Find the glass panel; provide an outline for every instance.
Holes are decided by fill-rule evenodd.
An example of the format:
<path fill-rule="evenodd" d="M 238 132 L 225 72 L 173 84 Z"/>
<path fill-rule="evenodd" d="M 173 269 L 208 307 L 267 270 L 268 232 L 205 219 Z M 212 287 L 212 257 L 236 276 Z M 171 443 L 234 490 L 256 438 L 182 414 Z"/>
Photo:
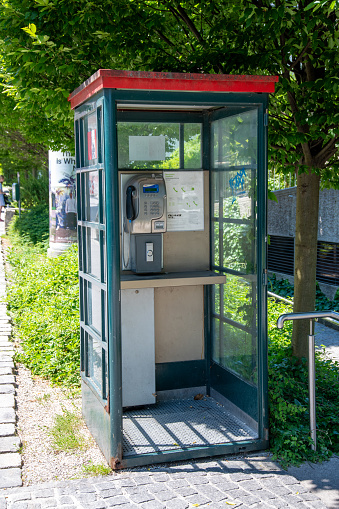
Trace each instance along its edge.
<path fill-rule="evenodd" d="M 87 150 L 86 153 L 86 157 L 88 161 L 88 164 L 94 164 L 97 162 L 98 154 L 98 140 L 97 117 L 97 112 L 95 111 L 89 115 L 88 114 L 87 121 L 87 125 L 86 134 L 87 132 L 86 141 Z"/>
<path fill-rule="evenodd" d="M 97 108 L 98 128 L 98 162 L 101 163 L 103 162 L 102 138 L 103 126 L 103 122 L 102 107 Z"/>
<path fill-rule="evenodd" d="M 223 367 L 224 367 L 236 373 L 241 378 L 250 383 L 257 384 L 257 360 L 256 343 L 253 339 L 251 334 L 234 326 L 227 323 L 222 323 L 222 338 L 216 338 L 216 343 L 215 348 L 219 348 L 219 360 L 213 359 Z"/>
<path fill-rule="evenodd" d="M 214 339 L 213 346 L 212 356 L 213 360 L 219 364 L 220 364 L 220 357 L 221 359 L 220 350 L 220 345 L 221 347 L 220 338 L 220 320 L 216 318 L 214 318 L 212 324 L 212 331 Z"/>
<path fill-rule="evenodd" d="M 105 175 L 104 171 L 100 171 L 101 179 L 101 203 L 102 215 L 101 220 L 102 224 L 105 224 L 106 220 L 106 215 L 105 206 L 106 202 L 105 195 Z"/>
<path fill-rule="evenodd" d="M 226 284 L 223 285 L 223 315 L 228 318 L 233 320 L 251 329 L 255 332 L 256 326 L 256 292 L 257 290 L 255 282 L 250 282 L 240 277 L 227 274 L 226 277 Z M 216 306 L 219 304 L 216 300 Z"/>
<path fill-rule="evenodd" d="M 256 197 L 255 178 L 254 180 L 255 170 L 244 168 L 240 170 L 223 172 L 220 180 L 219 195 L 219 199 L 223 201 L 219 204 L 223 206 L 223 217 L 230 217 L 240 219 L 246 219 L 253 217 L 254 211 L 253 203 Z"/>
<path fill-rule="evenodd" d="M 82 214 L 81 205 L 80 207 L 82 197 L 81 188 L 81 175 L 79 172 L 76 177 L 76 193 L 78 198 L 77 201 L 77 210 L 78 220 L 81 221 L 82 219 Z"/>
<path fill-rule="evenodd" d="M 108 358 L 107 351 L 103 349 L 104 372 L 104 378 L 103 397 L 105 399 L 107 399 L 108 391 L 108 367 L 107 369 L 108 363 Z"/>
<path fill-rule="evenodd" d="M 191 169 L 195 168 L 198 169 L 202 168 L 202 151 L 201 128 L 201 124 L 184 124 L 184 169 Z"/>
<path fill-rule="evenodd" d="M 80 370 L 83 371 L 85 370 L 85 364 L 84 360 L 85 352 L 85 332 L 83 328 L 81 328 L 80 331 L 80 345 L 81 349 L 80 366 Z"/>
<path fill-rule="evenodd" d="M 213 249 L 213 259 L 216 265 L 222 266 L 226 273 L 226 283 L 220 286 L 219 292 L 215 290 L 213 297 L 214 313 L 221 313 L 221 326 L 218 328 L 218 319 L 214 319 L 213 336 L 213 360 L 223 367 L 233 372 L 245 381 L 253 384 L 257 384 L 257 279 L 256 275 L 257 213 L 256 179 L 257 151 L 257 109 L 223 118 L 212 123 L 212 163 L 216 170 L 212 174 L 211 188 L 212 198 L 212 213 L 216 221 L 212 221 Z M 249 276 L 241 277 L 227 273 L 232 270 Z M 229 320 L 236 323 L 225 323 Z"/>
<path fill-rule="evenodd" d="M 106 238 L 105 231 L 103 231 L 101 232 L 102 240 L 102 262 L 103 270 L 102 279 L 105 284 L 106 281 L 107 268 L 106 257 Z"/>
<path fill-rule="evenodd" d="M 82 235 L 82 227 L 80 226 L 78 226 L 78 255 L 79 271 L 83 271 L 83 265 L 82 248 L 82 244 L 83 240 Z"/>
<path fill-rule="evenodd" d="M 101 336 L 101 291 L 99 287 L 89 282 L 88 283 L 88 325 L 92 326 Z"/>
<path fill-rule="evenodd" d="M 83 321 L 84 321 L 84 314 L 85 316 L 84 309 L 84 282 L 82 277 L 79 277 L 79 292 L 80 310 L 80 320 Z"/>
<path fill-rule="evenodd" d="M 177 123 L 127 122 L 118 122 L 118 167 L 123 168 L 136 169 L 179 168 L 179 124 Z"/>
<path fill-rule="evenodd" d="M 223 263 L 220 260 L 220 255 L 219 228 L 219 223 L 217 222 L 213 222 L 213 229 L 212 233 L 213 237 L 213 242 L 212 247 L 213 251 L 212 256 L 212 261 L 213 259 L 215 265 L 219 266 Z"/>
<path fill-rule="evenodd" d="M 95 228 L 87 228 L 87 273 L 91 274 L 96 277 L 100 280 L 101 273 L 100 268 L 100 231 Z"/>
<path fill-rule="evenodd" d="M 214 141 L 212 150 L 213 164 L 214 168 L 218 168 L 223 169 L 231 166 L 250 165 L 257 159 L 257 121 L 258 123 L 257 109 L 247 112 L 234 115 L 218 120 L 212 124 L 212 129 Z"/>
<path fill-rule="evenodd" d="M 221 285 L 213 285 L 212 290 L 214 303 L 215 303 L 214 309 L 216 314 L 220 314 L 220 293 Z"/>
<path fill-rule="evenodd" d="M 92 171 L 85 174 L 85 196 L 86 208 L 85 219 L 86 221 L 99 222 L 99 175 L 98 171 Z"/>
<path fill-rule="evenodd" d="M 106 291 L 102 291 L 102 307 L 104 311 L 103 315 L 104 323 L 102 329 L 102 340 L 103 342 L 107 342 L 108 333 L 107 326 L 107 314 L 106 295 Z"/>
<path fill-rule="evenodd" d="M 220 215 L 220 209 L 219 211 L 220 203 L 220 199 L 219 195 L 220 193 L 219 188 L 221 187 L 219 183 L 219 181 L 222 177 L 223 173 L 221 172 L 214 172 L 216 171 L 212 172 L 211 181 L 211 192 L 212 200 L 211 213 L 214 218 L 218 218 Z"/>
<path fill-rule="evenodd" d="M 256 272 L 255 253 L 255 230 L 251 224 L 245 224 L 223 223 L 223 266 L 236 271 L 247 274 L 251 274 Z"/>
<path fill-rule="evenodd" d="M 88 335 L 88 376 L 101 392 L 102 384 L 102 350 L 100 342 L 94 338 Z"/>

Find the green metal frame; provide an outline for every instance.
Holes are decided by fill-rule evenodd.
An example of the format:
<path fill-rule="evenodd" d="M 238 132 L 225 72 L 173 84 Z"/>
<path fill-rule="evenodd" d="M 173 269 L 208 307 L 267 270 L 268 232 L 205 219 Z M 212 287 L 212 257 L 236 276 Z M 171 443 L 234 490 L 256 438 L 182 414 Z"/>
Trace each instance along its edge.
<path fill-rule="evenodd" d="M 168 461 L 181 460 L 264 449 L 268 446 L 267 356 L 266 288 L 263 276 L 266 268 L 267 128 L 264 123 L 268 100 L 268 94 L 166 92 L 105 89 L 76 110 L 77 183 L 81 191 L 78 203 L 78 219 L 81 331 L 81 368 L 85 399 L 84 412 L 90 428 L 113 468 L 120 468 Z M 210 171 L 210 129 L 211 121 L 226 115 L 245 111 L 258 107 L 258 170 L 257 179 L 258 201 L 257 246 L 258 308 L 258 402 L 257 414 L 259 439 L 204 447 L 200 447 L 158 454 L 146 454 L 124 459 L 122 447 L 122 414 L 121 331 L 120 288 L 119 193 L 117 134 L 117 121 L 194 122 L 202 123 L 203 154 L 202 169 Z M 102 305 L 102 332 L 95 337 L 104 343 L 107 329 L 109 395 L 104 389 L 100 395 L 87 376 L 88 368 L 84 350 L 88 336 L 95 333 L 86 322 L 86 286 L 89 282 L 99 285 L 102 295 L 106 294 L 107 309 Z M 205 342 L 205 361 L 189 363 L 169 363 L 172 365 L 157 365 L 157 378 L 160 387 L 165 388 L 171 387 L 171 369 L 176 375 L 176 386 L 189 386 L 183 375 L 189 366 L 195 374 L 194 384 L 200 379 L 205 381 L 208 394 L 210 390 L 211 340 L 212 288 L 207 286 L 204 290 Z M 103 131 L 101 137 L 98 132 L 100 162 L 85 167 L 85 144 L 83 118 L 99 107 L 103 109 L 97 117 L 103 120 Z M 99 189 L 100 223 L 93 223 L 85 220 L 84 209 L 85 198 L 84 173 L 95 170 L 99 172 L 102 183 Z M 99 229 L 101 261 L 101 275 L 99 281 L 86 272 L 87 240 L 85 234 L 86 228 Z M 198 107 L 205 106 L 221 108 L 213 111 L 203 110 L 194 112 L 176 111 L 121 111 L 122 106 L 136 103 L 146 108 L 156 103 L 165 106 L 181 105 Z M 106 278 L 103 265 L 106 252 Z M 212 265 L 212 241 L 210 245 Z"/>

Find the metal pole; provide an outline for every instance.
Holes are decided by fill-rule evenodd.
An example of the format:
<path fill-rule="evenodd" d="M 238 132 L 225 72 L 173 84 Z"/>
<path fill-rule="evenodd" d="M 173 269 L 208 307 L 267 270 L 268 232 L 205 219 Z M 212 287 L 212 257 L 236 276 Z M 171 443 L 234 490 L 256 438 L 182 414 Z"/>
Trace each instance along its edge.
<path fill-rule="evenodd" d="M 21 173 L 17 172 L 17 178 L 19 190 L 19 199 L 18 203 L 19 211 L 19 217 L 21 217 L 21 204 L 20 187 L 20 174 Z"/>
<path fill-rule="evenodd" d="M 312 450 L 316 451 L 316 408 L 315 385 L 315 340 L 313 330 L 313 321 L 311 318 L 310 323 L 310 335 L 308 336 L 309 344 L 309 364 L 308 368 L 309 388 L 309 400 L 310 422 L 310 432 L 313 443 L 311 446 Z"/>

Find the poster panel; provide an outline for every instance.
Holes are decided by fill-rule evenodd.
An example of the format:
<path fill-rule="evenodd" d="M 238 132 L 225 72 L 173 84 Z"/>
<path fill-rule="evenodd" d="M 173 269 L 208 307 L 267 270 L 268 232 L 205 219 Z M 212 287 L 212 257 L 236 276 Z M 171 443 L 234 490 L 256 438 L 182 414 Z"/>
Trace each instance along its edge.
<path fill-rule="evenodd" d="M 202 171 L 178 171 L 172 172 L 168 171 L 164 171 L 164 177 L 166 185 L 167 201 L 167 231 L 199 231 L 204 230 L 204 176 Z"/>
<path fill-rule="evenodd" d="M 69 244 L 77 241 L 76 195 L 75 164 L 75 159 L 70 152 L 61 152 L 49 151 L 49 166 L 50 188 L 50 245 L 54 243 L 64 243 Z"/>

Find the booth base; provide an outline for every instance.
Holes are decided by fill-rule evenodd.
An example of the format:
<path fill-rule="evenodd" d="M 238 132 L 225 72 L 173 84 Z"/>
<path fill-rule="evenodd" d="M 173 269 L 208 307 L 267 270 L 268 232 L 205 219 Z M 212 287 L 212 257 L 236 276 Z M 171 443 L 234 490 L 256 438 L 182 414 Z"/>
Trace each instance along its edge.
<path fill-rule="evenodd" d="M 160 402 L 155 405 L 145 407 L 141 409 L 133 409 L 125 411 L 123 415 L 123 457 L 127 459 L 136 455 L 151 454 L 156 454 L 218 445 L 243 441 L 250 441 L 258 438 L 258 434 L 241 420 L 230 413 L 219 403 L 213 398 L 204 396 L 202 400 L 186 399 Z"/>

